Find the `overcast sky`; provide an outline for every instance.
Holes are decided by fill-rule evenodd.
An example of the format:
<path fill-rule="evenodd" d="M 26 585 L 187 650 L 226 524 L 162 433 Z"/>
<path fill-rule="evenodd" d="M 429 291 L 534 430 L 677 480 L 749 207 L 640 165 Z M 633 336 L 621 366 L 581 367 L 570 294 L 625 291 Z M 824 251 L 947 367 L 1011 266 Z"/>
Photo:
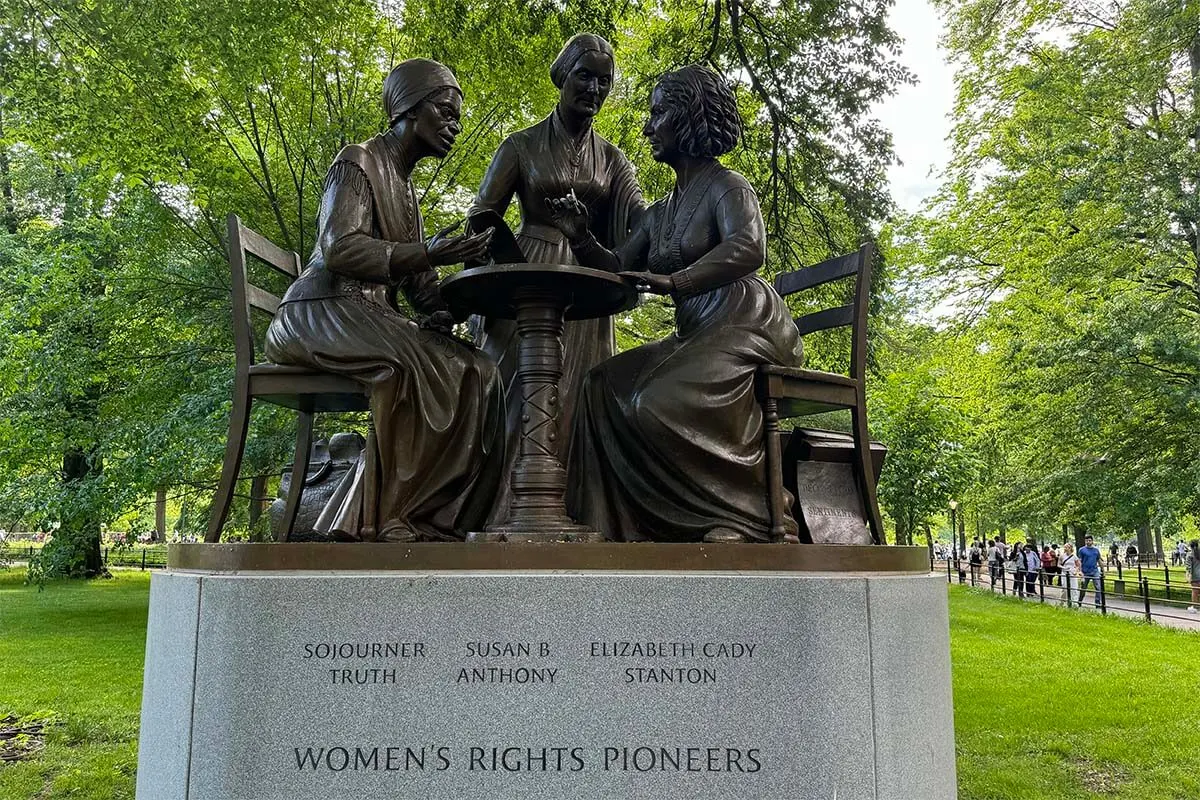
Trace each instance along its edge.
<path fill-rule="evenodd" d="M 890 168 L 889 177 L 893 198 L 904 210 L 913 211 L 938 187 L 938 175 L 949 159 L 948 137 L 950 130 L 949 116 L 953 105 L 953 89 L 952 70 L 937 42 L 943 30 L 942 21 L 927 0 L 896 0 L 891 16 L 892 26 L 904 40 L 901 60 L 916 76 L 917 84 L 905 86 L 878 108 L 879 119 L 893 132 L 895 152 L 904 164 Z"/>

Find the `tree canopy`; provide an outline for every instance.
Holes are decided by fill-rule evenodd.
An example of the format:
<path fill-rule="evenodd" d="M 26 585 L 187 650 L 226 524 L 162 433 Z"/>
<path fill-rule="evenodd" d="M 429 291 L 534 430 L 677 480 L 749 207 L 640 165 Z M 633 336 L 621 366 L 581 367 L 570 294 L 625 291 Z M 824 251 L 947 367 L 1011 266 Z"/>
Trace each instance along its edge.
<path fill-rule="evenodd" d="M 953 156 L 942 190 L 919 215 L 897 223 L 895 263 L 917 285 L 941 288 L 934 298 L 953 310 L 943 324 L 945 347 L 939 349 L 970 425 L 964 440 L 977 466 L 974 485 L 963 490 L 985 529 L 1020 526 L 1046 538 L 1066 524 L 1114 533 L 1159 526 L 1173 533 L 1197 508 L 1200 360 L 1200 205 L 1197 201 L 1200 68 L 1200 12 L 1194 5 L 1152 0 L 1021 2 L 947 0 L 938 4 L 948 19 L 947 45 L 958 71 Z"/>
<path fill-rule="evenodd" d="M 583 29 L 606 35 L 617 49 L 618 82 L 597 124 L 634 162 L 646 195 L 660 197 L 669 187 L 670 173 L 652 161 L 640 134 L 653 81 L 663 71 L 694 62 L 709 63 L 733 79 L 748 124 L 742 145 L 727 160 L 759 189 L 769 229 L 769 271 L 790 268 L 852 249 L 889 217 L 885 169 L 892 159 L 890 137 L 871 114 L 872 105 L 910 77 L 896 59 L 886 0 L 856 4 L 717 0 L 697 3 L 420 0 L 402 3 L 344 0 L 238 3 L 221 0 L 16 0 L 0 8 L 0 509 L 0 527 L 62 525 L 56 540 L 90 543 L 64 550 L 64 570 L 93 571 L 96 532 L 168 485 L 185 499 L 188 530 L 201 530 L 224 443 L 233 363 L 222 218 L 231 211 L 278 243 L 304 254 L 313 246 L 317 203 L 326 167 L 340 148 L 382 130 L 380 86 L 389 65 L 414 55 L 435 58 L 454 68 L 465 91 L 464 131 L 447 160 L 423 166 L 417 177 L 431 228 L 462 214 L 501 138 L 547 115 L 557 97 L 547 69 L 566 38 Z M 244 474 L 278 472 L 287 457 L 292 418 L 267 410 L 256 416 Z M 626 346 L 662 334 L 666 309 L 652 304 L 620 322 L 619 340 Z"/>

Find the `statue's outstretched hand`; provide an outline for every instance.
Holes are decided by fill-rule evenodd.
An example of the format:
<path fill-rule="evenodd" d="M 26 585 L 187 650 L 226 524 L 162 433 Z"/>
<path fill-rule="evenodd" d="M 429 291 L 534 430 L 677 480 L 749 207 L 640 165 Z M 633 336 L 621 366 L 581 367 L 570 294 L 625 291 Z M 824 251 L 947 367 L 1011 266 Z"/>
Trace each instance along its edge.
<path fill-rule="evenodd" d="M 572 194 L 559 198 L 546 198 L 545 202 L 550 213 L 553 224 L 565 235 L 570 242 L 578 242 L 586 237 L 588 226 L 589 215 L 587 207 Z"/>
<path fill-rule="evenodd" d="M 460 221 L 439 231 L 425 246 L 430 262 L 434 267 L 462 263 L 466 261 L 486 261 L 494 228 L 489 228 L 482 232 L 474 235 L 452 235 L 464 222 Z"/>
<path fill-rule="evenodd" d="M 674 290 L 674 284 L 670 275 L 665 275 L 642 271 L 624 271 L 616 274 L 623 280 L 634 287 L 637 291 L 663 295 L 671 294 Z"/>

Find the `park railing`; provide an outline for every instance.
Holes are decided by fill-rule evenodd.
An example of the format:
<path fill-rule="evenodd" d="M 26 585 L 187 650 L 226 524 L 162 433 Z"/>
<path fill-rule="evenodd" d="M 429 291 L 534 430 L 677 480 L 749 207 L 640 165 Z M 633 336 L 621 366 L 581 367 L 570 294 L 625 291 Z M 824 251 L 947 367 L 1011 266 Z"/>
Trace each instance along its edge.
<path fill-rule="evenodd" d="M 102 562 L 107 567 L 119 567 L 143 570 L 164 569 L 167 565 L 167 551 L 165 545 L 145 547 L 129 547 L 107 546 L 101 548 Z M 0 545 L 0 563 L 28 562 L 40 553 L 41 547 L 33 544 L 7 542 Z"/>
<path fill-rule="evenodd" d="M 1153 567 L 1140 563 L 1129 569 L 1120 564 L 1095 576 L 1070 575 L 1041 568 L 1035 571 L 1014 570 L 1011 562 L 971 565 L 968 559 L 943 559 L 948 581 L 1003 594 L 1076 608 L 1095 608 L 1103 614 L 1114 613 L 1139 616 L 1150 622 L 1156 620 L 1182 620 L 1200 624 L 1200 617 L 1192 600 L 1190 583 L 1178 573 L 1173 576 L 1168 565 Z M 931 561 L 931 568 L 937 571 L 936 561 Z"/>

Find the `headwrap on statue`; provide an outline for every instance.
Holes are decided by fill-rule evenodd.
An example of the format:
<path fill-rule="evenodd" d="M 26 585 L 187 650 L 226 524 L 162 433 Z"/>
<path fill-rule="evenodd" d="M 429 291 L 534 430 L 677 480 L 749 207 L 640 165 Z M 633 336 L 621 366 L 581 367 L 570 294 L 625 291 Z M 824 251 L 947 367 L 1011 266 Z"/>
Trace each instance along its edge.
<path fill-rule="evenodd" d="M 583 55 L 589 52 L 597 52 L 607 56 L 615 61 L 613 48 L 609 42 L 599 35 L 587 33 L 580 33 L 569 39 L 563 47 L 551 66 L 550 71 L 551 80 L 556 87 L 561 89 L 568 75 Z"/>
<path fill-rule="evenodd" d="M 390 126 L 395 124 L 397 120 L 431 94 L 441 89 L 452 88 L 462 95 L 462 91 L 454 75 L 449 68 L 438 62 L 428 59 L 416 58 L 403 61 L 393 68 L 386 78 L 383 85 L 383 103 Z"/>

